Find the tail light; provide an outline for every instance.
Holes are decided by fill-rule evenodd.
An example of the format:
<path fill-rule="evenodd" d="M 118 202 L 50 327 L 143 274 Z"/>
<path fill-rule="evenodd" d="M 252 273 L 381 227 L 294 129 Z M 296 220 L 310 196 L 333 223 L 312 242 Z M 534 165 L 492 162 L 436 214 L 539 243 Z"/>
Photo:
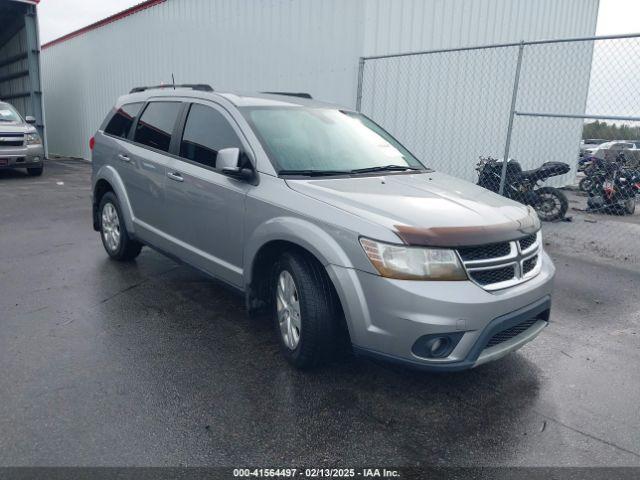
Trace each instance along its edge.
<path fill-rule="evenodd" d="M 93 137 L 91 137 L 89 141 L 89 146 L 91 151 L 93 151 L 95 144 L 95 138 Z"/>

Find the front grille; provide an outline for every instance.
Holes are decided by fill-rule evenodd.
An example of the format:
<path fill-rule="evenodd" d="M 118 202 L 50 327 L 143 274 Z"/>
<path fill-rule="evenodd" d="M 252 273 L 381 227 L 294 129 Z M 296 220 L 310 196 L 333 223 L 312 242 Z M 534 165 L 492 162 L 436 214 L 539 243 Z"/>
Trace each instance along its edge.
<path fill-rule="evenodd" d="M 531 247 L 536 241 L 537 237 L 537 234 L 533 234 L 519 240 L 521 250 L 524 251 Z"/>
<path fill-rule="evenodd" d="M 537 264 L 538 258 L 538 256 L 535 256 L 524 261 L 522 267 L 524 276 L 533 270 Z"/>
<path fill-rule="evenodd" d="M 523 282 L 536 275 L 539 270 L 539 253 L 541 246 L 538 233 L 513 241 L 494 243 L 479 246 L 458 248 L 458 253 L 470 279 L 483 288 L 490 291 L 509 287 Z"/>
<path fill-rule="evenodd" d="M 506 341 L 519 335 L 527 330 L 537 322 L 537 317 L 532 319 L 528 320 L 509 328 L 502 331 L 494 335 L 488 342 L 485 348 L 488 348 L 497 345 Z"/>
<path fill-rule="evenodd" d="M 470 271 L 470 274 L 473 280 L 477 283 L 483 286 L 494 284 L 514 279 L 515 275 L 515 267 L 512 265 L 494 269 Z"/>
<path fill-rule="evenodd" d="M 5 147 L 11 147 L 22 146 L 24 142 L 24 134 L 20 133 L 0 133 L 0 148 Z"/>
<path fill-rule="evenodd" d="M 459 249 L 458 251 L 463 261 L 482 260 L 503 257 L 509 255 L 511 248 L 509 242 L 504 242 L 500 243 L 496 243 L 473 247 L 464 247 Z"/>

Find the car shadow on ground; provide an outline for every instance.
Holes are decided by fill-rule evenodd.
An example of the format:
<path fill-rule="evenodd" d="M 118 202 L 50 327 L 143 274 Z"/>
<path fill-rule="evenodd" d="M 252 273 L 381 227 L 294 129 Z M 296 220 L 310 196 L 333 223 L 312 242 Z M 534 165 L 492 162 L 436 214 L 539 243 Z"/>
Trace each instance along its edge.
<path fill-rule="evenodd" d="M 0 181 L 20 180 L 31 179 L 35 178 L 27 173 L 25 169 L 0 169 Z"/>

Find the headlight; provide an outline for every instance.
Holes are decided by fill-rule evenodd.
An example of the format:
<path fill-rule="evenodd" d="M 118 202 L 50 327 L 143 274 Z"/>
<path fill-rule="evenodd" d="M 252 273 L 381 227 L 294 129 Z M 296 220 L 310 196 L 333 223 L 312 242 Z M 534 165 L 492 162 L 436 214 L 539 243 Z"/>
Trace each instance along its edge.
<path fill-rule="evenodd" d="M 382 277 L 411 280 L 437 280 L 458 281 L 468 279 L 455 251 L 450 249 L 410 247 L 383 243 L 361 237 L 360 242 L 367 256 Z"/>
<path fill-rule="evenodd" d="M 42 141 L 38 133 L 30 133 L 25 135 L 25 141 L 26 145 L 37 145 L 42 144 Z"/>

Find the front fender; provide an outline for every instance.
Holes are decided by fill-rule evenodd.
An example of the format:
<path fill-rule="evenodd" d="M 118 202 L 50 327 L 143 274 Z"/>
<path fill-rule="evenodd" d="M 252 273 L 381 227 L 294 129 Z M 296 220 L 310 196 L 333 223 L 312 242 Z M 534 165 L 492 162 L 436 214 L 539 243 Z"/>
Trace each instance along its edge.
<path fill-rule="evenodd" d="M 128 232 L 134 234 L 135 232 L 133 210 L 122 179 L 116 170 L 111 165 L 103 165 L 94 176 L 92 190 L 95 199 L 95 191 L 97 183 L 101 180 L 107 181 L 113 189 L 115 194 L 119 201 L 126 228 Z"/>
<path fill-rule="evenodd" d="M 350 258 L 331 233 L 340 234 L 342 231 L 330 226 L 324 229 L 315 224 L 303 219 L 294 217 L 278 217 L 267 221 L 256 228 L 246 242 L 243 261 L 244 267 L 245 285 L 250 285 L 252 281 L 252 266 L 258 252 L 262 246 L 273 241 L 286 241 L 296 244 L 312 253 L 324 266 L 331 265 L 337 265 L 349 268 L 353 267 Z M 332 233 L 332 227 L 337 231 Z"/>

